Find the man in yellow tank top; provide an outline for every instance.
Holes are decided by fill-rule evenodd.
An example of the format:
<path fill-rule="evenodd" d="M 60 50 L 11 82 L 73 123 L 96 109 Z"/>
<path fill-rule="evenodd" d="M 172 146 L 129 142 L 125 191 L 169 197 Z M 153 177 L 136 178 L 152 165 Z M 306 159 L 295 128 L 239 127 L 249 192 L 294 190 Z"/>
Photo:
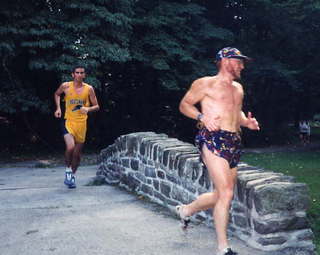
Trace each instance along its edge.
<path fill-rule="evenodd" d="M 62 83 L 56 91 L 54 95 L 56 106 L 56 110 L 54 114 L 57 119 L 62 117 L 60 103 L 61 94 L 65 94 L 65 111 L 64 120 L 62 123 L 62 130 L 66 147 L 65 156 L 66 170 L 64 183 L 70 188 L 76 188 L 75 179 L 75 174 L 80 163 L 81 151 L 85 141 L 87 126 L 87 117 L 88 112 L 97 111 L 99 110 L 99 106 L 93 87 L 83 82 L 85 75 L 85 68 L 81 66 L 76 66 L 72 72 L 73 81 Z"/>

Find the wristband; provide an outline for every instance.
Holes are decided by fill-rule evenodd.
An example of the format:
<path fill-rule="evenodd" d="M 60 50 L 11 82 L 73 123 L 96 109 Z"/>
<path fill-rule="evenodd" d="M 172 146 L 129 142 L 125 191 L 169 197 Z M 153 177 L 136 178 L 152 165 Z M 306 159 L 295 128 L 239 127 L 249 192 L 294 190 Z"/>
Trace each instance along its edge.
<path fill-rule="evenodd" d="M 202 119 L 204 115 L 201 113 L 200 112 L 197 116 L 197 120 L 200 121 L 202 120 L 200 119 Z"/>

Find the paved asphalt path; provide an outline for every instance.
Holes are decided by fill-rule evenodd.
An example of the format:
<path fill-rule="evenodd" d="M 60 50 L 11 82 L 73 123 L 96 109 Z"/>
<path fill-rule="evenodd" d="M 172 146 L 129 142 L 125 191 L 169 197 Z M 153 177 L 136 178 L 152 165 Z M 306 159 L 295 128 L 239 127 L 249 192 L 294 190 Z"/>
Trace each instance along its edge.
<path fill-rule="evenodd" d="M 63 183 L 64 168 L 60 167 L 52 168 L 36 168 L 26 164 L 15 166 L 9 165 L 0 167 L 0 255 L 7 255 L 96 255 L 211 255 L 215 254 L 216 245 L 214 241 L 215 235 L 213 229 L 202 224 L 193 226 L 187 233 L 182 232 L 176 217 L 166 209 L 147 201 L 117 187 L 103 185 L 99 186 L 92 186 L 88 185 L 95 175 L 98 166 L 83 166 L 79 169 L 77 179 L 77 189 L 69 190 Z M 242 242 L 234 238 L 230 240 L 233 247 L 237 249 L 240 255 L 265 255 L 266 253 L 249 248 Z"/>

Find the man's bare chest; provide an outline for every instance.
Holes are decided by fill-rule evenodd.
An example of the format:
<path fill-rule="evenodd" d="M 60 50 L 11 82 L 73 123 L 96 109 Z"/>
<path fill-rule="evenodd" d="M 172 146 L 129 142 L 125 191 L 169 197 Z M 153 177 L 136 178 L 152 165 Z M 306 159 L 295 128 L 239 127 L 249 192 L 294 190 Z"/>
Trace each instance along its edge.
<path fill-rule="evenodd" d="M 231 104 L 238 105 L 242 103 L 243 95 L 234 87 L 229 86 L 231 87 L 222 88 L 218 88 L 212 89 L 207 93 L 208 99 L 209 100 L 213 100 L 211 101 L 215 103 L 226 104 Z"/>

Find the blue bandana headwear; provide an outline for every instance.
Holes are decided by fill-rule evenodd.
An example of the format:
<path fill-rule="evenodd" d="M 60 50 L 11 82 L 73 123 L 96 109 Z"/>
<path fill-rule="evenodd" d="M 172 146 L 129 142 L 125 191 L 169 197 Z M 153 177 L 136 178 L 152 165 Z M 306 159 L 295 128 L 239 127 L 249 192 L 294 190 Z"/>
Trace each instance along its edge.
<path fill-rule="evenodd" d="M 219 61 L 223 58 L 237 58 L 239 59 L 250 60 L 250 58 L 242 54 L 238 49 L 230 47 L 225 47 L 218 52 L 216 56 L 216 61 Z"/>

